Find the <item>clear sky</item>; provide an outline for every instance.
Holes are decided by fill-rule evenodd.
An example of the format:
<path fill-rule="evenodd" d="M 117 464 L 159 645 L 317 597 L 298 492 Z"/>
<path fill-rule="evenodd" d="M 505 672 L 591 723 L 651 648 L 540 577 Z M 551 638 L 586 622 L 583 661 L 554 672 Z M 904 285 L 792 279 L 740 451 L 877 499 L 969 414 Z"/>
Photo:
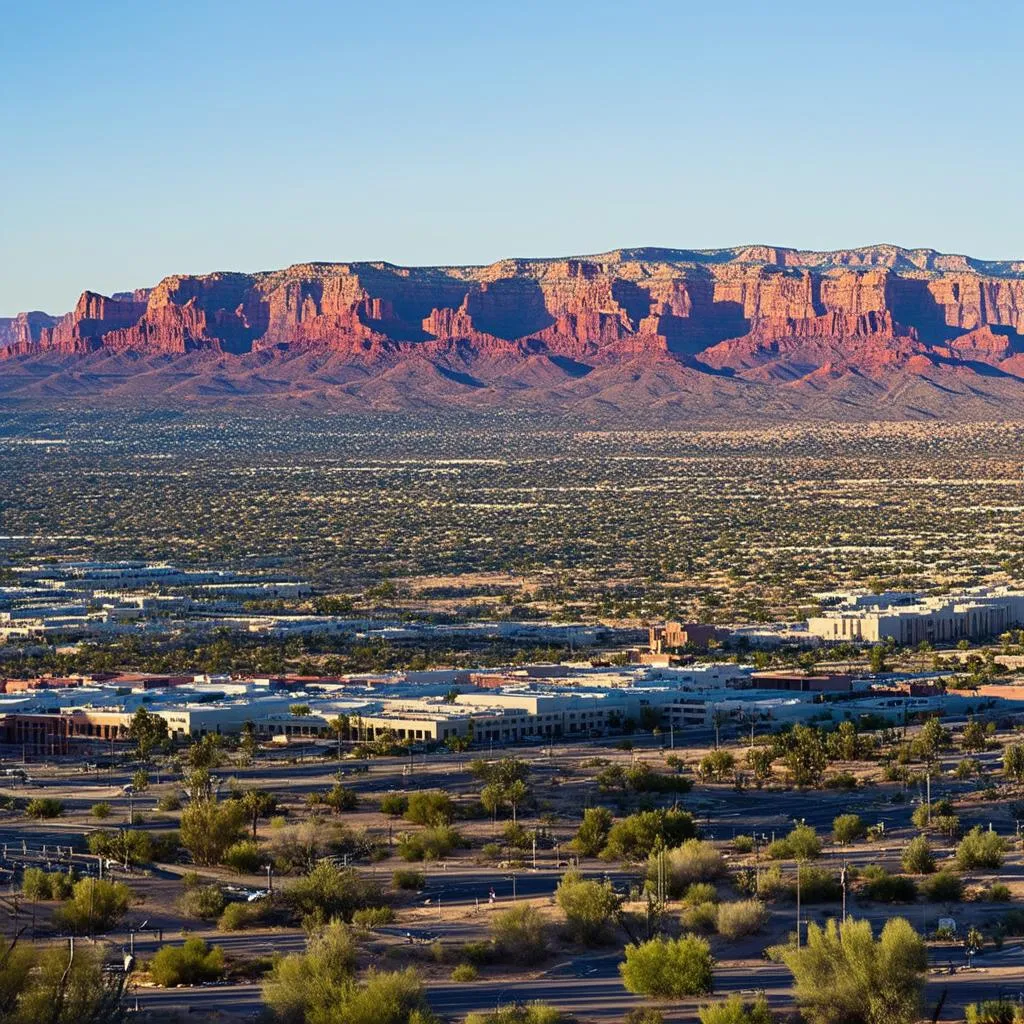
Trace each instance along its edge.
<path fill-rule="evenodd" d="M 0 6 L 5 47 L 0 85 L 0 316 L 35 307 L 63 313 L 85 287 L 105 292 L 152 284 L 167 273 L 267 269 L 307 260 L 384 259 L 400 263 L 484 263 L 503 257 L 584 253 L 636 245 L 707 247 L 756 242 L 825 248 L 889 241 L 993 258 L 1024 257 L 1024 142 L 1020 61 L 1024 6 L 1018 3 L 879 0 L 635 0 L 623 3 L 516 0 L 416 0 L 355 4 L 341 0 L 37 1 Z"/>

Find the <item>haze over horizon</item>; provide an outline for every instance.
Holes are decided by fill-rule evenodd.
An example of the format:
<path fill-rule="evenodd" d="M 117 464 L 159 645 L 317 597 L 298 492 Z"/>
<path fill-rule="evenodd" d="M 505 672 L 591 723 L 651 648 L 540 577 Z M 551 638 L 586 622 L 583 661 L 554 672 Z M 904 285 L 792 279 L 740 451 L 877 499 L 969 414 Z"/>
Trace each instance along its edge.
<path fill-rule="evenodd" d="M 272 269 L 300 262 L 378 260 L 407 265 L 487 264 L 507 257 L 585 254 L 626 247 L 719 248 L 758 243 L 826 251 L 884 242 L 994 259 L 1024 259 L 1024 211 L 1014 201 L 1024 147 L 1016 132 L 1014 65 L 993 40 L 1014 38 L 1024 25 L 1024 11 L 995 4 L 932 4 L 925 19 L 911 3 L 872 0 L 842 9 L 798 2 L 768 8 L 743 0 L 726 11 L 653 0 L 629 9 L 606 3 L 588 5 L 585 20 L 574 5 L 525 3 L 508 10 L 447 0 L 426 7 L 399 1 L 384 15 L 367 8 L 300 0 L 284 15 L 271 3 L 176 4 L 174 12 L 117 1 L 101 6 L 46 1 L 5 13 L 10 39 L 7 84 L 0 96 L 0 130 L 16 149 L 0 171 L 5 204 L 0 262 L 0 316 L 30 309 L 64 313 L 85 287 L 106 293 L 154 284 L 166 274 Z"/>

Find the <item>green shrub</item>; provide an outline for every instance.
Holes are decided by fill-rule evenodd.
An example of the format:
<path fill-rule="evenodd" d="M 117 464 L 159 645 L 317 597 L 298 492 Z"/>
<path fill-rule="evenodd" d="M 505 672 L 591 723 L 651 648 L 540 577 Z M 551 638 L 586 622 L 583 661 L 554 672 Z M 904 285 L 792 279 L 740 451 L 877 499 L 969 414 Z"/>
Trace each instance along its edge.
<path fill-rule="evenodd" d="M 350 812 L 357 808 L 359 801 L 356 791 L 339 783 L 323 793 L 309 795 L 309 802 L 313 804 L 319 803 L 329 807 L 337 813 Z"/>
<path fill-rule="evenodd" d="M 1005 883 L 992 883 L 985 892 L 986 899 L 991 902 L 1009 902 L 1012 898 L 1012 894 L 1010 889 Z"/>
<path fill-rule="evenodd" d="M 263 909 L 259 903 L 235 902 L 229 904 L 225 907 L 218 920 L 217 927 L 219 931 L 229 932 L 242 930 L 257 925 L 263 916 Z"/>
<path fill-rule="evenodd" d="M 448 825 L 453 821 L 455 814 L 455 806 L 451 797 L 445 792 L 438 790 L 432 791 L 419 791 L 409 795 L 407 806 L 404 816 L 410 822 L 427 826 L 443 826 Z"/>
<path fill-rule="evenodd" d="M 932 873 L 935 869 L 935 858 L 927 838 L 923 836 L 918 836 L 911 840 L 904 849 L 901 855 L 901 864 L 905 872 L 919 875 Z"/>
<path fill-rule="evenodd" d="M 665 811 L 642 811 L 615 822 L 609 831 L 607 841 L 601 855 L 605 858 L 628 861 L 646 860 L 660 842 L 671 848 L 678 846 L 686 840 L 694 838 L 697 832 L 696 824 L 689 812 L 669 810 Z"/>
<path fill-rule="evenodd" d="M 385 814 L 394 817 L 400 817 L 404 815 L 408 809 L 409 800 L 407 795 L 398 793 L 388 793 L 383 796 L 380 803 L 380 811 Z"/>
<path fill-rule="evenodd" d="M 625 949 L 625 962 L 618 966 L 626 989 L 635 994 L 671 999 L 681 999 L 689 996 L 706 994 L 712 990 L 714 961 L 707 941 L 692 935 L 687 935 L 677 939 L 656 938 L 640 944 L 628 944 Z"/>
<path fill-rule="evenodd" d="M 754 898 L 740 901 L 723 903 L 718 906 L 717 921 L 717 932 L 731 942 L 761 931 L 767 921 L 768 915 L 764 904 Z"/>
<path fill-rule="evenodd" d="M 62 815 L 64 811 L 64 805 L 61 800 L 54 798 L 33 798 L 27 805 L 25 809 L 26 816 L 36 819 L 51 819 Z"/>
<path fill-rule="evenodd" d="M 546 924 L 537 909 L 530 904 L 521 903 L 493 916 L 490 923 L 492 938 L 497 949 L 503 957 L 521 964 L 531 964 L 543 960 L 547 954 Z"/>
<path fill-rule="evenodd" d="M 683 902 L 688 905 L 698 905 L 702 903 L 717 903 L 719 898 L 716 887 L 710 883 L 698 882 L 690 885 L 686 890 L 682 898 Z"/>
<path fill-rule="evenodd" d="M 623 1024 L 664 1024 L 664 1015 L 658 1010 L 653 1008 L 643 1007 L 638 1007 L 628 1011 L 624 1019 Z"/>
<path fill-rule="evenodd" d="M 52 898 L 51 892 L 50 875 L 42 869 L 34 867 L 28 867 L 24 869 L 22 881 L 22 891 L 26 899 L 33 900 L 48 900 Z"/>
<path fill-rule="evenodd" d="M 855 775 L 847 771 L 833 773 L 825 777 L 823 781 L 823 787 L 831 789 L 835 789 L 852 790 L 857 788 L 858 781 Z"/>
<path fill-rule="evenodd" d="M 985 831 L 979 826 L 975 826 L 963 837 L 956 850 L 956 864 L 962 870 L 971 870 L 980 868 L 997 869 L 1002 866 L 1007 841 L 995 832 Z"/>
<path fill-rule="evenodd" d="M 176 794 L 171 793 L 163 795 L 159 798 L 156 804 L 157 809 L 162 812 L 173 812 L 181 809 L 182 803 L 180 797 Z"/>
<path fill-rule="evenodd" d="M 878 868 L 873 870 L 865 869 L 865 881 L 863 887 L 864 896 L 872 900 L 885 903 L 911 903 L 917 899 L 918 889 L 913 879 L 900 875 L 894 875 L 882 869 Z"/>
<path fill-rule="evenodd" d="M 239 874 L 252 874 L 257 872 L 265 861 L 257 842 L 249 839 L 236 842 L 226 850 L 222 862 Z"/>
<path fill-rule="evenodd" d="M 111 813 L 111 805 L 107 802 L 103 801 L 92 805 L 90 812 L 93 817 L 99 820 L 107 818 Z"/>
<path fill-rule="evenodd" d="M 86 878 L 75 883 L 70 900 L 57 910 L 55 918 L 61 926 L 79 935 L 109 931 L 125 914 L 131 901 L 131 891 L 122 883 Z"/>
<path fill-rule="evenodd" d="M 468 845 L 459 832 L 450 826 L 442 825 L 426 828 L 418 833 L 404 833 L 398 840 L 398 853 L 402 859 L 413 862 L 436 860 L 447 857 L 456 849 Z"/>
<path fill-rule="evenodd" d="M 722 1001 L 701 1007 L 698 1012 L 700 1024 L 773 1024 L 774 1018 L 766 999 L 761 996 L 751 1003 L 746 1003 L 740 994 L 734 994 Z"/>
<path fill-rule="evenodd" d="M 746 835 L 736 835 L 732 841 L 732 845 L 735 852 L 742 854 L 748 854 L 754 851 L 754 842 L 753 837 Z"/>
<path fill-rule="evenodd" d="M 467 962 L 458 964 L 451 972 L 451 980 L 462 983 L 475 981 L 479 976 L 479 970 L 472 964 Z"/>
<path fill-rule="evenodd" d="M 664 852 L 664 870 L 669 898 L 676 899 L 691 885 L 696 882 L 710 882 L 722 876 L 725 871 L 725 862 L 719 851 L 710 843 L 695 839 L 688 839 L 679 846 Z M 648 879 L 655 879 L 659 874 L 659 854 L 652 854 L 648 866 Z"/>
<path fill-rule="evenodd" d="M 584 879 L 578 871 L 571 869 L 565 873 L 555 892 L 555 901 L 565 915 L 567 929 L 574 939 L 589 945 L 599 944 L 608 937 L 612 923 L 621 905 L 621 901 L 612 884 L 594 879 Z"/>
<path fill-rule="evenodd" d="M 966 1024 L 1019 1024 L 1022 1019 L 1020 1008 L 1012 1001 L 998 1000 L 986 1000 L 980 1003 L 968 1004 L 965 1008 L 965 1018 Z"/>
<path fill-rule="evenodd" d="M 958 901 L 962 898 L 963 890 L 963 882 L 957 875 L 947 870 L 943 870 L 926 878 L 920 884 L 921 895 L 929 902 L 953 902 Z"/>
<path fill-rule="evenodd" d="M 427 881 L 423 872 L 412 869 L 398 869 L 393 873 L 392 880 L 394 888 L 401 890 L 421 890 Z"/>
<path fill-rule="evenodd" d="M 188 938 L 182 946 L 163 946 L 154 956 L 149 965 L 149 973 L 155 983 L 164 988 L 180 985 L 193 985 L 218 979 L 224 974 L 224 955 L 220 947 L 209 947 L 201 937 Z"/>
<path fill-rule="evenodd" d="M 318 921 L 324 924 L 334 918 L 350 921 L 355 911 L 371 905 L 380 905 L 380 896 L 374 884 L 363 877 L 353 868 L 341 868 L 327 861 L 321 861 L 307 875 L 293 883 L 282 893 L 282 900 L 291 911 L 294 919 L 299 921 L 308 920 Z"/>
<path fill-rule="evenodd" d="M 181 900 L 182 908 L 187 915 L 206 920 L 213 920 L 219 917 L 225 908 L 226 900 L 224 894 L 218 885 L 211 884 L 187 888 Z"/>
<path fill-rule="evenodd" d="M 936 826 L 936 819 L 955 817 L 952 803 L 947 799 L 942 799 L 931 804 L 923 803 L 918 806 L 912 814 L 912 823 L 919 829 Z"/>
<path fill-rule="evenodd" d="M 700 933 L 710 933 L 716 930 L 718 921 L 718 906 L 716 902 L 707 901 L 690 905 L 683 907 L 680 919 L 681 926 L 685 931 Z"/>
<path fill-rule="evenodd" d="M 838 843 L 845 844 L 852 843 L 866 836 L 867 830 L 865 823 L 858 814 L 843 814 L 836 817 L 833 822 L 833 839 Z"/>
<path fill-rule="evenodd" d="M 778 865 L 774 865 L 760 871 L 756 879 L 756 895 L 762 899 L 774 899 L 786 893 L 789 888 Z"/>
<path fill-rule="evenodd" d="M 26 899 L 47 901 L 52 900 L 64 901 L 72 896 L 76 875 L 62 872 L 47 872 L 39 868 L 29 867 L 24 870 L 22 884 L 23 893 Z"/>
<path fill-rule="evenodd" d="M 492 943 L 483 941 L 472 941 L 464 944 L 461 951 L 461 955 L 470 963 L 477 966 L 483 965 L 491 962 L 495 957 L 495 948 Z"/>
<path fill-rule="evenodd" d="M 465 1017 L 465 1024 L 570 1024 L 570 1019 L 555 1007 L 538 1001 L 522 1004 L 507 1004 L 491 1012 L 472 1012 Z"/>
<path fill-rule="evenodd" d="M 827 903 L 841 900 L 842 888 L 839 878 L 826 869 L 811 865 L 807 866 L 801 865 L 799 869 L 801 896 L 802 903 L 810 904 Z M 791 896 L 795 898 L 796 885 L 795 880 L 790 889 Z"/>
<path fill-rule="evenodd" d="M 385 926 L 394 922 L 395 916 L 393 909 L 387 905 L 360 909 L 354 912 L 352 919 L 354 925 L 368 930 Z"/>

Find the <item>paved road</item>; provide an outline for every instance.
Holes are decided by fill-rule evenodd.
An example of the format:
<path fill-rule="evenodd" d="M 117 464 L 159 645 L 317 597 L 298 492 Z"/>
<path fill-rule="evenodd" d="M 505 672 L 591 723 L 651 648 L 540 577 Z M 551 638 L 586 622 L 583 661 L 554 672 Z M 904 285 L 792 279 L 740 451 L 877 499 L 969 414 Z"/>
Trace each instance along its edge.
<path fill-rule="evenodd" d="M 627 1010 L 646 1002 L 626 991 L 618 975 L 619 952 L 602 956 L 582 957 L 557 966 L 539 976 L 511 982 L 485 979 L 475 983 L 431 982 L 426 989 L 430 1005 L 439 1015 L 458 1019 L 472 1011 L 489 1011 L 503 1004 L 541 1000 L 596 1021 L 620 1021 Z M 212 986 L 198 988 L 164 990 L 144 988 L 131 990 L 130 997 L 137 996 L 141 1008 L 166 1010 L 187 1006 L 193 1013 L 219 1011 L 255 1016 L 262 1007 L 259 985 Z M 997 996 L 1001 990 L 1015 998 L 1018 990 L 1024 987 L 1024 967 L 1011 974 L 989 968 L 973 971 L 960 971 L 955 975 L 931 974 L 926 989 L 926 1006 L 930 1014 L 945 989 L 944 1019 L 957 1019 L 964 1004 Z M 762 991 L 770 1004 L 780 1009 L 790 1002 L 791 976 L 786 968 L 772 964 L 754 965 L 744 963 L 720 965 L 715 972 L 715 994 L 721 996 L 736 992 L 752 997 Z M 707 998 L 685 1000 L 665 1007 L 667 1020 L 693 1020 L 697 1006 Z"/>

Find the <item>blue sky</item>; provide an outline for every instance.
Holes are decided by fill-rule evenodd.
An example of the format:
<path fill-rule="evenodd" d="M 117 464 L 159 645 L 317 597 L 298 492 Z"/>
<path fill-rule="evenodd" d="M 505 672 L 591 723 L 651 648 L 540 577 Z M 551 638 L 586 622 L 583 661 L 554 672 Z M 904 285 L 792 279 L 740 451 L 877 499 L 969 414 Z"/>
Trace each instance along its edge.
<path fill-rule="evenodd" d="M 360 5 L 311 1 L 38 2 L 3 5 L 4 69 L 0 84 L 0 197 L 0 316 L 31 308 L 64 312 L 84 287 L 106 292 L 151 284 L 167 273 L 267 269 L 307 260 L 385 259 L 401 263 L 488 262 L 502 257 L 583 253 L 635 245 L 703 247 L 762 242 L 828 249 L 888 240 L 993 258 L 1024 257 L 1019 57 L 1024 8 L 1012 3 L 806 2 L 639 0 L 630 4 L 443 0 Z"/>

